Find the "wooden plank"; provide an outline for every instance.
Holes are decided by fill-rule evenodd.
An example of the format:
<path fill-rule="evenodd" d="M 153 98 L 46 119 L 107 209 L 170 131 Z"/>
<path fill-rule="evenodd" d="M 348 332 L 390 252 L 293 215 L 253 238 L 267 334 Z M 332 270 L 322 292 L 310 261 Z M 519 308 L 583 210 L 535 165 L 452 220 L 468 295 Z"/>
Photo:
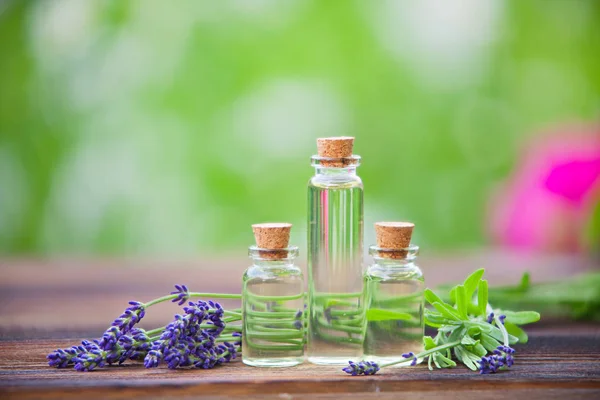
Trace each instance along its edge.
<path fill-rule="evenodd" d="M 3 398 L 12 396 L 22 398 L 70 398 L 95 396 L 118 399 L 133 396 L 193 396 L 197 395 L 220 396 L 260 396 L 281 393 L 295 395 L 343 393 L 416 392 L 440 393 L 444 391 L 464 392 L 465 398 L 474 398 L 479 392 L 516 390 L 560 394 L 563 389 L 578 389 L 583 396 L 600 392 L 600 326 L 571 326 L 570 330 L 547 328 L 533 331 L 530 344 L 518 349 L 517 363 L 509 372 L 483 376 L 463 368 L 430 371 L 424 366 L 396 369 L 387 369 L 372 377 L 351 377 L 344 374 L 339 367 L 324 367 L 305 364 L 295 368 L 275 369 L 250 368 L 238 362 L 210 370 L 169 370 L 163 367 L 147 370 L 139 363 L 110 367 L 89 373 L 80 373 L 71 369 L 59 370 L 46 366 L 44 357 L 51 349 L 71 345 L 73 340 L 0 341 L 0 391 Z"/>
<path fill-rule="evenodd" d="M 429 372 L 425 366 L 384 370 L 374 377 L 349 377 L 337 367 L 323 367 L 306 364 L 289 369 L 261 369 L 246 367 L 240 361 L 212 370 L 169 370 L 163 367 L 146 371 L 140 363 L 110 367 L 90 373 L 54 369 L 47 366 L 44 356 L 56 348 L 77 344 L 81 340 L 61 338 L 97 338 L 112 320 L 122 312 L 130 299 L 145 301 L 166 294 L 174 283 L 186 283 L 194 291 L 239 292 L 239 277 L 246 267 L 247 261 L 241 258 L 228 260 L 205 260 L 197 262 L 184 262 L 124 260 L 53 260 L 49 261 L 13 260 L 0 261 L 2 276 L 0 283 L 0 398 L 57 399 L 88 397 L 117 399 L 141 396 L 147 398 L 207 396 L 214 398 L 234 397 L 277 399 L 305 398 L 320 399 L 367 397 L 372 394 L 396 399 L 399 394 L 419 398 L 447 397 L 449 392 L 466 399 L 485 399 L 500 396 L 559 398 L 600 398 L 600 324 L 553 325 L 543 321 L 531 328 L 531 343 L 518 349 L 517 363 L 510 372 L 483 377 L 464 368 Z M 497 284 L 516 282 L 523 271 L 532 270 L 535 281 L 554 279 L 589 269 L 593 264 L 582 258 L 563 257 L 522 259 L 496 252 L 482 252 L 467 256 L 423 257 L 423 266 L 431 286 L 463 279 L 467 273 L 485 264 L 490 280 Z M 150 328 L 166 324 L 180 308 L 171 304 L 160 304 L 149 311 L 141 326 Z"/>

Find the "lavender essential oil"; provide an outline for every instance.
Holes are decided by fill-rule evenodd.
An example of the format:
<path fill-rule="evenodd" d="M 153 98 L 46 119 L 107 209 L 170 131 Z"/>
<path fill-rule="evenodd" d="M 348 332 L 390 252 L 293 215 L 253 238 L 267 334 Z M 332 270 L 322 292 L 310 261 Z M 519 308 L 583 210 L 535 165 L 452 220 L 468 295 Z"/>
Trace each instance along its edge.
<path fill-rule="evenodd" d="M 367 310 L 367 328 L 364 343 L 364 359 L 380 363 L 388 363 L 403 360 L 402 355 L 411 352 L 417 353 L 423 350 L 424 321 L 423 316 L 425 284 L 423 274 L 415 262 L 419 247 L 409 244 L 414 224 L 402 222 L 381 222 L 375 224 L 378 246 L 371 246 L 369 251 L 375 261 L 367 268 L 364 278 L 364 284 Z"/>
<path fill-rule="evenodd" d="M 247 269 L 243 277 L 242 303 L 243 323 L 242 345 L 243 347 L 242 360 L 244 364 L 260 367 L 287 367 L 297 365 L 304 361 L 304 284 L 302 272 L 294 262 L 298 254 L 298 247 L 288 247 L 291 224 L 274 223 L 253 225 L 257 246 L 250 246 L 249 253 L 254 265 Z"/>
<path fill-rule="evenodd" d="M 350 359 L 358 359 L 362 356 L 365 325 L 362 286 L 363 218 L 363 183 L 356 173 L 361 157 L 352 154 L 354 138 L 346 137 L 318 138 L 318 155 L 312 157 L 312 164 L 317 171 L 308 184 L 308 268 L 309 279 L 308 290 L 310 312 L 307 337 L 307 354 L 309 362 L 317 364 L 343 365 Z"/>

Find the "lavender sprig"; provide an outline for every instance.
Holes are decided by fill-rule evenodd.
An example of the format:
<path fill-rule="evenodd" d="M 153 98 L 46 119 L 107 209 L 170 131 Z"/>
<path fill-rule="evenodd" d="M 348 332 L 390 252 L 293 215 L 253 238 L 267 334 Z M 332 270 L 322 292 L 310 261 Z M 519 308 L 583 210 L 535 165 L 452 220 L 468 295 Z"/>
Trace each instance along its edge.
<path fill-rule="evenodd" d="M 432 291 L 427 289 L 424 294 L 426 300 L 434 309 L 425 309 L 425 324 L 438 329 L 436 337 L 424 337 L 425 350 L 417 354 L 411 352 L 403 354 L 396 362 L 378 365 L 379 369 L 394 365 L 407 366 L 415 366 L 422 360 L 427 360 L 429 369 L 433 368 L 432 364 L 439 368 L 448 368 L 456 366 L 455 358 L 469 368 L 482 374 L 494 373 L 510 368 L 514 363 L 515 350 L 510 345 L 520 342 L 524 343 L 528 340 L 525 332 L 518 326 L 538 321 L 540 317 L 539 313 L 531 311 L 515 312 L 493 309 L 488 303 L 488 294 L 487 281 L 481 279 L 485 270 L 481 269 L 471 274 L 462 284 L 451 289 L 449 298 L 453 299 L 454 304 L 448 304 Z M 342 370 L 350 375 L 365 375 L 359 364 L 352 362 Z"/>
<path fill-rule="evenodd" d="M 190 296 L 189 293 L 188 289 L 186 285 L 175 285 L 176 291 L 171 292 L 172 295 L 178 295 L 171 301 L 179 304 L 177 305 L 182 305 L 186 302 L 187 302 Z"/>
<path fill-rule="evenodd" d="M 113 321 L 112 326 L 117 328 L 124 334 L 130 331 L 145 315 L 145 309 L 146 305 L 140 302 L 134 301 L 129 301 L 130 307 L 127 308 L 121 316 Z"/>
<path fill-rule="evenodd" d="M 515 350 L 508 346 L 499 345 L 497 349 L 494 350 L 492 355 L 483 357 L 478 361 L 480 374 L 497 373 L 500 369 L 509 368 L 514 364 L 514 360 L 513 355 L 515 352 Z"/>
<path fill-rule="evenodd" d="M 221 344 L 216 344 L 217 339 L 226 327 L 223 318 L 225 312 L 219 303 L 199 301 L 195 302 L 189 302 L 188 306 L 184 307 L 185 315 L 176 315 L 174 321 L 167 325 L 160 338 L 153 343 L 151 350 L 147 355 L 144 364 L 147 368 L 155 368 L 164 360 L 170 369 L 181 367 L 211 368 L 224 362 L 228 362 L 236 357 L 237 351 L 236 345 L 225 342 Z"/>
<path fill-rule="evenodd" d="M 93 341 L 84 340 L 81 345 L 54 351 L 47 356 L 49 366 L 60 368 L 72 366 L 79 371 L 91 371 L 97 368 L 116 363 L 120 364 L 128 360 L 143 360 L 146 367 L 155 367 L 164 359 L 169 356 L 169 365 L 174 367 L 188 365 L 202 361 L 202 368 L 211 367 L 235 358 L 241 345 L 241 341 L 218 343 L 223 341 L 219 336 L 227 327 L 224 318 L 226 311 L 217 303 L 211 301 L 191 303 L 184 308 L 185 316 L 176 316 L 175 320 L 166 327 L 147 331 L 134 327 L 145 315 L 146 309 L 151 306 L 169 300 L 182 304 L 192 297 L 207 297 L 239 299 L 241 295 L 233 294 L 201 293 L 189 292 L 185 285 L 175 285 L 176 290 L 169 295 L 145 303 L 130 301 L 129 306 L 111 325 L 104 333 L 101 338 Z M 234 322 L 240 319 L 239 314 L 234 312 L 226 312 L 232 314 L 227 318 L 227 322 Z M 240 335 L 239 328 L 231 327 L 232 337 Z M 164 338 L 164 343 L 156 348 L 157 339 Z M 186 338 L 194 337 L 193 343 L 188 341 L 186 346 Z M 182 356 L 178 357 L 174 350 L 178 350 Z"/>
<path fill-rule="evenodd" d="M 356 363 L 352 361 L 349 361 L 349 365 L 342 369 L 345 372 L 353 376 L 362 375 L 373 375 L 378 372 L 380 368 L 377 363 L 368 361 L 363 361 Z"/>

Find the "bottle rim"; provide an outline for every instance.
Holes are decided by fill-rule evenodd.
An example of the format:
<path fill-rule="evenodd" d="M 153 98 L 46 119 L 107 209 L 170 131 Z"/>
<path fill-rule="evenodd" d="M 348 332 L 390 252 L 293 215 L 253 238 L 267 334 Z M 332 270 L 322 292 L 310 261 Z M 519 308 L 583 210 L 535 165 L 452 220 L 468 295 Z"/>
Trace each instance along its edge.
<path fill-rule="evenodd" d="M 382 258 L 390 259 L 407 260 L 414 260 L 418 256 L 419 252 L 419 246 L 412 244 L 411 243 L 408 247 L 400 249 L 395 249 L 383 248 L 373 245 L 369 247 L 369 254 L 375 258 L 379 259 Z"/>
<path fill-rule="evenodd" d="M 360 167 L 361 157 L 357 155 L 353 155 L 348 157 L 338 158 L 322 157 L 314 154 L 311 158 L 311 166 L 318 168 L 336 168 L 338 169 L 353 168 Z"/>
<path fill-rule="evenodd" d="M 286 248 L 275 249 L 271 249 L 261 248 L 255 245 L 249 247 L 248 252 L 248 257 L 254 260 L 271 261 L 287 261 L 295 259 L 298 255 L 299 251 L 298 246 L 290 246 Z"/>

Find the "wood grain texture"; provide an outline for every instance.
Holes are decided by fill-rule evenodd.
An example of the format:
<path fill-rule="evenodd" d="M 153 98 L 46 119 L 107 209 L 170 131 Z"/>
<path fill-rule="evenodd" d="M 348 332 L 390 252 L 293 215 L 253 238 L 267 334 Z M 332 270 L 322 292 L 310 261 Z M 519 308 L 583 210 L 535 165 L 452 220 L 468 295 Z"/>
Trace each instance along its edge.
<path fill-rule="evenodd" d="M 577 389 L 582 396 L 600 393 L 600 326 L 572 326 L 569 330 L 546 328 L 533 331 L 530 345 L 518 347 L 517 363 L 510 371 L 492 375 L 480 375 L 461 367 L 453 369 L 429 371 L 425 366 L 383 370 L 373 377 L 349 377 L 337 367 L 325 367 L 306 364 L 294 368 L 274 369 L 261 369 L 249 367 L 237 362 L 210 370 L 169 370 L 164 367 L 148 370 L 139 363 L 111 367 L 83 374 L 70 369 L 59 370 L 47 367 L 44 356 L 51 350 L 73 344 L 73 340 L 0 341 L 0 390 L 3 398 L 61 398 L 98 397 L 118 399 L 140 396 L 256 396 L 278 395 L 284 393 L 290 396 L 317 394 L 325 395 L 361 393 L 368 394 L 397 392 L 442 393 L 447 390 L 471 398 L 480 392 L 515 393 L 559 394 Z"/>
<path fill-rule="evenodd" d="M 122 311 L 128 300 L 137 299 L 144 301 L 165 294 L 173 283 L 186 283 L 197 291 L 239 291 L 235 277 L 245 266 L 225 261 L 203 262 L 199 265 L 181 263 L 169 268 L 163 263 L 143 265 L 124 262 L 97 262 L 82 266 L 78 263 L 43 263 L 12 261 L 2 265 L 3 278 L 0 284 L 0 398 L 39 399 L 101 398 L 120 399 L 135 397 L 154 398 L 194 398 L 200 395 L 216 399 L 234 397 L 249 399 L 330 399 L 344 397 L 361 399 L 372 396 L 397 399 L 401 395 L 415 399 L 453 397 L 485 399 L 511 396 L 515 398 L 600 398 L 600 324 L 542 324 L 532 327 L 530 344 L 517 348 L 517 364 L 508 372 L 483 376 L 461 367 L 430 372 L 425 366 L 383 370 L 373 377 L 349 377 L 337 367 L 315 366 L 308 364 L 286 369 L 259 369 L 245 366 L 239 361 L 211 370 L 169 370 L 164 367 L 148 370 L 133 362 L 88 373 L 80 373 L 71 369 L 59 370 L 47 366 L 45 356 L 52 350 L 78 343 L 81 339 L 98 337 L 109 322 Z M 479 256 L 474 258 L 431 260 L 428 274 L 434 284 L 462 279 L 466 273 L 481 265 Z M 554 264 L 541 263 L 538 270 L 548 279 L 564 276 L 587 268 L 585 263 L 570 259 L 568 263 Z M 145 321 L 147 327 L 154 327 L 170 320 L 177 307 L 170 304 L 151 309 Z M 505 259 L 496 260 L 491 275 L 500 277 L 500 268 L 506 269 Z M 511 271 L 510 276 L 518 276 L 519 272 Z M 454 262 L 457 269 L 448 268 Z"/>

